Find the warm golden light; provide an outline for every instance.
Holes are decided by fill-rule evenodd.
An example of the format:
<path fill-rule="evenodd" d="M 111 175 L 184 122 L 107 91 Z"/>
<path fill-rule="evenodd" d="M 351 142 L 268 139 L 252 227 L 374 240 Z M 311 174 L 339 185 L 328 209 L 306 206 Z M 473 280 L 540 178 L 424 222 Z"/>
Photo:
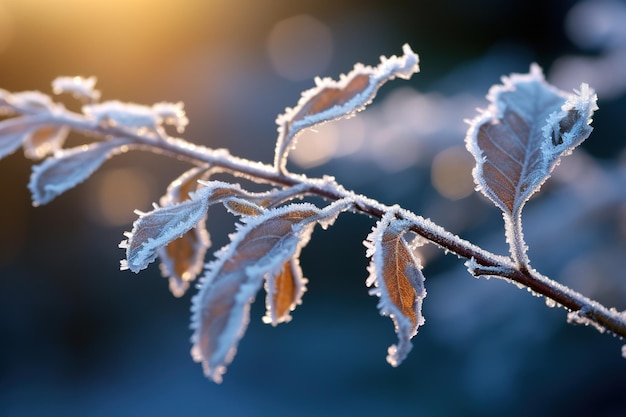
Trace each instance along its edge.
<path fill-rule="evenodd" d="M 436 190 L 443 196 L 451 200 L 457 200 L 468 196 L 472 193 L 474 186 L 472 179 L 471 170 L 474 164 L 472 156 L 462 147 L 456 146 L 448 148 L 436 155 L 433 161 L 431 175 L 432 183 Z"/>
<path fill-rule="evenodd" d="M 333 47 L 333 41 L 330 29 L 322 22 L 308 15 L 299 15 L 277 22 L 273 28 L 267 40 L 267 51 L 275 71 L 281 76 L 290 80 L 304 80 L 322 74 L 330 63 Z"/>
<path fill-rule="evenodd" d="M 137 217 L 134 210 L 139 208 L 146 211 L 151 209 L 150 205 L 155 196 L 155 183 L 141 170 L 133 168 L 125 168 L 105 171 L 95 178 L 92 186 L 96 193 L 87 194 L 89 212 L 96 221 L 108 226 L 130 225 Z"/>

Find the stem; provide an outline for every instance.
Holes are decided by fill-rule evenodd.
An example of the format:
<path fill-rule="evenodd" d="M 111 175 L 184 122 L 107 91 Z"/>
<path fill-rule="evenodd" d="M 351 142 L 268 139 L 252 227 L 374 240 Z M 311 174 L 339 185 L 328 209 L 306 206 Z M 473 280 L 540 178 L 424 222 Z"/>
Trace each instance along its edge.
<path fill-rule="evenodd" d="M 530 289 L 533 293 L 545 296 L 572 312 L 578 312 L 580 318 L 622 337 L 626 337 L 626 314 L 606 307 L 561 284 L 546 277 L 529 268 L 521 231 L 521 223 L 520 216 L 512 217 L 510 224 L 512 258 L 497 255 L 483 249 L 449 232 L 440 226 L 407 210 L 394 208 L 382 204 L 377 201 L 345 189 L 329 177 L 315 178 L 279 171 L 274 166 L 233 156 L 225 149 L 215 150 L 193 144 L 179 138 L 161 137 L 133 132 L 118 127 L 98 125 L 80 114 L 67 111 L 62 114 L 51 115 L 50 123 L 66 125 L 81 132 L 108 137 L 126 137 L 143 149 L 190 162 L 196 165 L 207 164 L 238 177 L 243 177 L 258 183 L 265 183 L 281 186 L 304 186 L 307 194 L 319 196 L 332 201 L 347 199 L 353 202 L 354 210 L 375 218 L 381 218 L 388 210 L 396 210 L 398 216 L 411 222 L 410 230 L 445 250 L 465 259 L 472 259 L 477 266 L 471 270 L 476 275 L 489 275 L 498 277 Z"/>

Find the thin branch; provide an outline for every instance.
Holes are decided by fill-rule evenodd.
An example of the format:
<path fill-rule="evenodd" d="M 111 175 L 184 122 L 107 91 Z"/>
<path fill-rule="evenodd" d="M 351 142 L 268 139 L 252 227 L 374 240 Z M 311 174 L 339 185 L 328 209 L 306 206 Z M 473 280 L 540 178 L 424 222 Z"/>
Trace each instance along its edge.
<path fill-rule="evenodd" d="M 115 126 L 99 125 L 79 114 L 66 111 L 61 114 L 51 115 L 53 124 L 68 126 L 80 132 L 108 137 L 126 137 L 142 147 L 156 153 L 186 161 L 196 165 L 208 164 L 238 177 L 243 177 L 258 183 L 266 183 L 281 186 L 302 186 L 307 194 L 319 196 L 332 201 L 347 199 L 353 201 L 354 210 L 375 218 L 382 218 L 383 214 L 392 208 L 374 200 L 345 189 L 330 177 L 318 178 L 310 178 L 305 175 L 279 172 L 274 166 L 233 156 L 225 149 L 213 149 L 196 145 L 179 138 L 161 138 L 129 131 Z M 474 266 L 471 271 L 475 276 L 486 275 L 495 276 L 527 288 L 536 294 L 547 297 L 568 310 L 578 314 L 578 322 L 587 322 L 601 329 L 605 329 L 621 337 L 626 337 L 626 314 L 608 308 L 576 292 L 565 286 L 521 265 L 517 265 L 511 258 L 497 255 L 483 249 L 451 233 L 431 221 L 406 210 L 398 210 L 398 215 L 412 223 L 410 230 L 447 251 L 465 259 L 472 260 Z"/>

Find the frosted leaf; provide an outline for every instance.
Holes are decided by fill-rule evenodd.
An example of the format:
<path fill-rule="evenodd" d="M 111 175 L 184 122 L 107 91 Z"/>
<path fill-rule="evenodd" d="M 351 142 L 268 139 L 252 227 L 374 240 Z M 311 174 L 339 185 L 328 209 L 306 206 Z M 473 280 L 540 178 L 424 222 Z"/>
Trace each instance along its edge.
<path fill-rule="evenodd" d="M 153 104 L 152 109 L 158 115 L 162 123 L 174 126 L 178 133 L 183 133 L 186 127 L 189 123 L 189 121 L 184 110 L 184 104 L 181 102 L 174 103 L 164 102 Z"/>
<path fill-rule="evenodd" d="M 367 249 L 367 256 L 372 258 L 367 270 L 370 274 L 366 282 L 369 287 L 373 287 L 369 293 L 379 297 L 378 307 L 382 315 L 388 315 L 393 320 L 399 344 L 389 347 L 387 361 L 394 367 L 399 365 L 406 357 L 412 348 L 410 340 L 417 333 L 418 327 L 425 323 L 421 312 L 422 302 L 426 295 L 423 276 L 420 263 L 402 235 L 409 225 L 406 221 L 396 219 L 394 211 L 388 211 L 373 229 L 364 242 Z"/>
<path fill-rule="evenodd" d="M 95 143 L 59 151 L 39 165 L 33 166 L 33 171 L 28 186 L 31 192 L 34 205 L 46 204 L 59 195 L 71 188 L 84 181 L 90 176 L 111 156 L 124 150 L 128 142 L 124 139 L 115 139 L 108 141 Z"/>
<path fill-rule="evenodd" d="M 265 284 L 266 294 L 266 314 L 263 318 L 263 321 L 274 326 L 291 321 L 292 318 L 290 314 L 302 301 L 302 297 L 306 289 L 307 279 L 303 277 L 302 271 L 299 262 L 299 250 L 293 258 L 284 263 L 282 270 L 279 274 L 269 276 Z M 299 248 L 305 246 L 306 242 L 301 241 Z"/>
<path fill-rule="evenodd" d="M 377 91 L 384 83 L 397 77 L 408 79 L 415 73 L 419 72 L 419 58 L 411 49 L 408 44 L 404 44 L 402 57 L 393 56 L 389 58 L 381 57 L 381 62 L 376 68 L 357 64 L 351 72 L 340 77 L 339 81 L 335 81 L 329 78 L 315 78 L 316 87 L 303 92 L 298 104 L 293 108 L 287 108 L 284 114 L 278 116 L 276 121 L 279 133 L 275 151 L 275 167 L 281 170 L 285 169 L 288 150 L 295 145 L 295 139 L 299 132 L 305 129 L 334 119 L 350 117 L 362 109 L 373 100 Z"/>
<path fill-rule="evenodd" d="M 84 102 L 95 102 L 99 100 L 101 95 L 100 91 L 94 89 L 97 80 L 96 77 L 90 77 L 86 78 L 78 76 L 71 77 L 67 76 L 62 76 L 53 80 L 52 84 L 53 92 L 57 94 L 67 93 Z"/>
<path fill-rule="evenodd" d="M 534 64 L 528 74 L 516 74 L 503 78 L 503 84 L 492 87 L 487 95 L 491 105 L 471 122 L 466 138 L 466 146 L 476 159 L 473 175 L 477 188 L 503 211 L 506 225 L 506 233 L 512 254 L 517 261 L 527 263 L 526 250 L 521 233 L 521 210 L 526 202 L 541 186 L 550 175 L 562 156 L 567 154 L 589 136 L 591 117 L 597 108 L 595 93 L 584 83 L 580 90 L 572 94 L 558 90 L 546 82 L 540 68 Z"/>
<path fill-rule="evenodd" d="M 0 159 L 12 153 L 22 144 L 26 157 L 33 159 L 39 159 L 60 149 L 64 142 L 69 131 L 69 127 L 50 125 L 48 115 L 40 115 L 17 117 L 0 121 Z"/>
<path fill-rule="evenodd" d="M 52 110 L 58 108 L 60 105 L 55 104 L 49 96 L 38 91 L 24 91 L 22 92 L 12 93 L 7 99 L 11 106 L 18 108 L 23 111 L 33 111 Z"/>
<path fill-rule="evenodd" d="M 20 117 L 0 121 L 0 159 L 16 151 L 23 143 L 27 134 L 32 128 L 31 120 L 27 117 Z"/>
<path fill-rule="evenodd" d="M 221 202 L 227 198 L 248 193 L 237 184 L 231 184 L 217 181 L 201 182 L 204 186 L 189 195 L 190 198 L 176 204 L 172 204 L 164 207 L 157 207 L 148 213 L 140 213 L 140 217 L 134 222 L 132 231 L 127 234 L 128 239 L 121 242 L 120 247 L 126 249 L 126 260 L 122 261 L 121 268 L 130 270 L 137 273 L 148 266 L 148 264 L 155 260 L 160 249 L 182 236 L 197 225 L 205 216 L 210 205 Z"/>
<path fill-rule="evenodd" d="M 193 299 L 192 312 L 193 346 L 191 352 L 195 361 L 202 362 L 205 374 L 216 382 L 221 382 L 222 376 L 235 354 L 239 340 L 243 337 L 249 321 L 250 306 L 265 278 L 275 283 L 275 277 L 282 274 L 285 264 L 298 255 L 301 245 L 307 242 L 315 222 L 325 215 L 324 211 L 308 203 L 300 203 L 268 210 L 262 215 L 245 218 L 245 223 L 240 226 L 235 234 L 231 235 L 231 243 L 219 251 L 216 260 L 209 265 L 200 285 L 200 291 Z"/>
<path fill-rule="evenodd" d="M 202 272 L 205 254 L 210 244 L 209 234 L 206 229 L 206 214 L 196 225 L 181 236 L 158 250 L 158 256 L 160 260 L 160 269 L 163 276 L 169 278 L 169 288 L 173 295 L 177 297 L 183 296 L 191 283 Z M 183 202 L 190 198 L 190 194 L 198 188 L 198 179 L 207 178 L 209 166 L 200 166 L 188 170 L 170 184 L 165 195 L 160 200 L 161 207 Z"/>
<path fill-rule="evenodd" d="M 156 130 L 164 124 L 172 125 L 176 127 L 178 132 L 182 132 L 188 123 L 188 120 L 183 109 L 183 103 L 156 103 L 152 107 L 148 106 L 117 101 L 107 101 L 101 103 L 85 105 L 82 109 L 85 115 L 94 120 L 99 124 L 117 126 L 134 130 L 145 128 Z"/>

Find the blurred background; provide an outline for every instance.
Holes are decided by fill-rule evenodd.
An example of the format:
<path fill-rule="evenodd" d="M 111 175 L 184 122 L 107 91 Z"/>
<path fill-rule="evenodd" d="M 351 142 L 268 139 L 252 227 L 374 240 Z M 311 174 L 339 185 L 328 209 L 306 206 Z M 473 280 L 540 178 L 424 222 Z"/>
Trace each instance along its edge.
<path fill-rule="evenodd" d="M 594 118 L 595 131 L 579 151 L 568 157 L 525 210 L 525 231 L 534 268 L 610 307 L 626 310 L 626 157 L 624 153 L 626 122 L 626 2 L 617 0 L 478 0 L 471 2 L 458 0 L 397 2 L 250 0 L 55 0 L 0 0 L 0 88 L 11 91 L 38 90 L 51 93 L 50 82 L 59 75 L 95 75 L 104 98 L 148 104 L 160 101 L 184 101 L 190 123 L 184 137 L 202 145 L 228 148 L 236 155 L 271 163 L 276 135 L 275 117 L 294 104 L 316 75 L 337 77 L 358 62 L 376 65 L 380 55 L 400 54 L 405 41 L 420 55 L 422 71 L 409 81 L 398 80 L 384 86 L 374 104 L 355 118 L 326 125 L 301 137 L 289 168 L 313 176 L 334 175 L 342 185 L 388 204 L 398 203 L 495 252 L 506 253 L 500 212 L 473 190 L 471 157 L 464 148 L 465 120 L 475 117 L 477 107 L 486 107 L 485 93 L 502 75 L 525 71 L 536 61 L 553 84 L 568 91 L 586 81 L 598 91 L 600 109 Z M 31 164 L 19 151 L 0 162 L 0 416 L 169 416 L 173 415 L 302 416 L 384 415 L 405 416 L 626 416 L 626 362 L 619 352 L 623 340 L 566 324 L 566 313 L 503 281 L 470 278 L 461 261 L 426 245 L 420 251 L 426 274 L 425 325 L 420 330 L 408 359 L 395 370 L 385 362 L 386 348 L 396 340 L 391 320 L 378 314 L 376 298 L 368 295 L 365 285 L 367 261 L 362 243 L 374 221 L 345 213 L 328 232 L 318 229 L 300 259 L 309 288 L 291 323 L 274 327 L 262 324 L 264 293 L 254 303 L 250 325 L 221 386 L 210 382 L 189 355 L 190 294 L 175 299 L 155 264 L 138 276 L 118 268 L 124 252 L 116 247 L 135 218 L 133 209 L 148 210 L 187 165 L 158 156 L 129 153 L 110 160 L 92 178 L 44 207 L 32 208 L 27 187 Z M 219 207 L 211 209 L 208 223 L 214 249 L 225 245 L 234 220 Z M 87 140 L 71 136 L 70 147 Z"/>

